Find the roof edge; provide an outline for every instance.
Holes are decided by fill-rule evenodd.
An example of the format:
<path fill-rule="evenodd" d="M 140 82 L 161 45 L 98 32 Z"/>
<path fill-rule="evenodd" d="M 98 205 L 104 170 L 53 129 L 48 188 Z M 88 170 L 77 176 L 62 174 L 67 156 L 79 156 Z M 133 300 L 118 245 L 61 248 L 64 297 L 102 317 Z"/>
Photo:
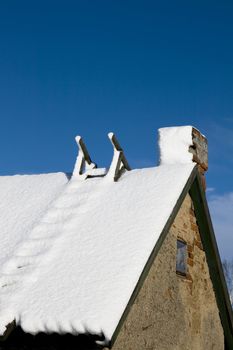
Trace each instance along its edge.
<path fill-rule="evenodd" d="M 190 194 L 194 205 L 195 213 L 200 231 L 202 242 L 206 256 L 209 269 L 210 276 L 213 286 L 221 320 L 225 339 L 225 349 L 229 350 L 233 349 L 233 314 L 228 291 L 223 271 L 222 265 L 218 248 L 210 215 L 205 193 L 201 184 L 200 174 L 198 173 L 190 189 Z"/>
<path fill-rule="evenodd" d="M 0 337 L 0 343 L 4 342 L 6 340 L 16 327 L 16 322 L 14 319 L 13 321 L 9 323 L 6 327 L 6 329 L 3 335 L 1 336 Z"/>

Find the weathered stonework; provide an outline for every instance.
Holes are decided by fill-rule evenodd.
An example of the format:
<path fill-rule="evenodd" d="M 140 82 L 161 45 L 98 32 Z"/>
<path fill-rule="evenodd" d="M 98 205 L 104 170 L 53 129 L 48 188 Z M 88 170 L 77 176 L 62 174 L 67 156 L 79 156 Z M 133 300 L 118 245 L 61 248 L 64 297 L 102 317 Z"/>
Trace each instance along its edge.
<path fill-rule="evenodd" d="M 163 244 L 135 301 L 121 329 L 113 346 L 113 350 L 224 350 L 224 337 L 221 323 L 206 259 L 194 213 L 190 196 L 188 194 Z M 177 238 L 187 241 L 188 255 L 188 273 L 185 278 L 176 274 L 176 246 Z"/>

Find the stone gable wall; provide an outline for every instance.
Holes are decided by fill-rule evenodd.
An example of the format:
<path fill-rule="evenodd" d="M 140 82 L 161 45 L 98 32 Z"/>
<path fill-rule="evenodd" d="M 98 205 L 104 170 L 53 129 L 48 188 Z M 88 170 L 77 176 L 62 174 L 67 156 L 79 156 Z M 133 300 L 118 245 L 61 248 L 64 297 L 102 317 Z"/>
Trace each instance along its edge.
<path fill-rule="evenodd" d="M 224 336 L 210 276 L 195 217 L 190 196 L 188 194 L 158 254 L 142 287 L 113 346 L 112 350 L 224 350 Z M 177 237 L 187 242 L 188 254 L 188 272 L 186 278 L 176 274 L 176 249 Z"/>

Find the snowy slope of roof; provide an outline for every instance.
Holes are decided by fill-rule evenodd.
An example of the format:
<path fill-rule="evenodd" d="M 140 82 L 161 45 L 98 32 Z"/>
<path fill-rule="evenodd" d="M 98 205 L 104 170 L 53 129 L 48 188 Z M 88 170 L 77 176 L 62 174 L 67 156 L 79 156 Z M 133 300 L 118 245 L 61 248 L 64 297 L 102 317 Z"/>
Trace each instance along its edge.
<path fill-rule="evenodd" d="M 122 175 L 118 182 L 109 181 L 109 178 L 92 178 L 82 181 L 72 178 L 60 196 L 53 203 L 37 225 L 32 228 L 29 236 L 18 246 L 17 254 L 9 260 L 9 270 L 4 272 L 1 282 L 5 281 L 5 288 L 1 288 L 1 299 L 0 330 L 3 334 L 6 325 L 14 319 L 26 332 L 35 333 L 39 332 L 78 333 L 90 332 L 97 335 L 103 332 L 107 340 L 111 338 L 149 257 L 195 165 L 191 163 L 183 165 L 163 165 L 153 168 L 133 170 Z M 20 280 L 20 288 L 14 283 Z"/>
<path fill-rule="evenodd" d="M 0 239 L 1 243 L 0 266 L 3 266 L 4 262 L 9 259 L 19 243 L 27 237 L 32 228 L 38 220 L 48 208 L 53 200 L 61 191 L 68 180 L 66 175 L 62 173 L 51 173 L 53 174 L 32 175 L 0 176 L 0 193 L 1 197 L 0 206 Z"/>

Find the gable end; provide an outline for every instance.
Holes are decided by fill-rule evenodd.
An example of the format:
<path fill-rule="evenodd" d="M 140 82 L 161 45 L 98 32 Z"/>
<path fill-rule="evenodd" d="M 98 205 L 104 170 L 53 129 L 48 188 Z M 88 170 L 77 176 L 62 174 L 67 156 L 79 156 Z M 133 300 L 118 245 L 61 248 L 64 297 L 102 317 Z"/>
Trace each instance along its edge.
<path fill-rule="evenodd" d="M 131 308 L 135 301 L 142 287 L 154 261 L 176 217 L 187 194 L 189 193 L 194 205 L 194 209 L 197 220 L 204 249 L 212 283 L 219 311 L 221 322 L 223 327 L 225 342 L 225 346 L 226 350 L 233 349 L 233 329 L 232 312 L 230 304 L 229 297 L 222 268 L 216 241 L 205 196 L 202 185 L 200 176 L 197 167 L 195 167 L 190 176 L 162 232 L 146 264 L 132 295 L 117 327 L 114 333 L 109 347 L 112 347 L 129 313 Z"/>

